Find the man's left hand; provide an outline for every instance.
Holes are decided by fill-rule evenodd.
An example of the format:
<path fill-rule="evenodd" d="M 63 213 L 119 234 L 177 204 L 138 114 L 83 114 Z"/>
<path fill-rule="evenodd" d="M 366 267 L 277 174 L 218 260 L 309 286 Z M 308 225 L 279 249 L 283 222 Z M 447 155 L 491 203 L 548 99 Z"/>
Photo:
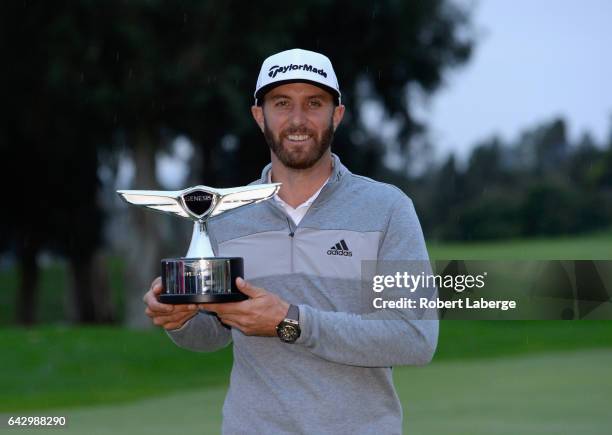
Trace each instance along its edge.
<path fill-rule="evenodd" d="M 200 304 L 199 307 L 204 310 L 214 312 L 224 324 L 238 329 L 246 335 L 265 336 L 276 336 L 276 327 L 286 316 L 288 312 L 290 304 L 281 299 L 279 296 L 262 288 L 256 287 L 241 278 L 237 278 L 236 283 L 240 291 L 249 297 L 250 299 L 238 302 L 209 304 Z"/>

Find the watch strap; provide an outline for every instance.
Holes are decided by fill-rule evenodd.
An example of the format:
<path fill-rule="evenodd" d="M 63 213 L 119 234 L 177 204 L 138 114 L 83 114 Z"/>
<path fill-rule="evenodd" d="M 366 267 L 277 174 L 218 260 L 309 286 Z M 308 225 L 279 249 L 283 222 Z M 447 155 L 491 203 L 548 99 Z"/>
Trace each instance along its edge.
<path fill-rule="evenodd" d="M 299 310 L 298 306 L 291 304 L 287 313 L 286 318 L 292 320 L 299 322 Z"/>

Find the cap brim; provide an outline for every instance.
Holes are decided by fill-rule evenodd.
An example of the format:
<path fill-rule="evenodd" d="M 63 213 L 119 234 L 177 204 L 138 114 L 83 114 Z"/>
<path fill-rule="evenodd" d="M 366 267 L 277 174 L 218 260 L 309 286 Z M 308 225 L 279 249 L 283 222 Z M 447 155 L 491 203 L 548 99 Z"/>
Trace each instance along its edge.
<path fill-rule="evenodd" d="M 328 86 L 316 81 L 305 79 L 295 79 L 281 80 L 270 83 L 262 87 L 256 92 L 255 97 L 259 106 L 263 103 L 263 99 L 264 95 L 274 88 L 285 84 L 296 83 L 306 83 L 311 84 L 320 88 L 326 91 L 331 94 L 334 99 L 335 104 L 339 104 L 340 95 L 338 91 Z"/>

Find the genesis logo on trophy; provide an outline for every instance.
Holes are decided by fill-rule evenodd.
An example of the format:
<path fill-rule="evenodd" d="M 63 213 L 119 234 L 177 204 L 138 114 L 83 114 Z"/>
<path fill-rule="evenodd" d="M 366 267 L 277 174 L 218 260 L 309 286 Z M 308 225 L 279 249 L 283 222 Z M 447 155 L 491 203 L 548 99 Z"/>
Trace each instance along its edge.
<path fill-rule="evenodd" d="M 199 189 L 198 190 L 194 190 L 182 196 L 186 208 L 195 216 L 199 218 L 203 217 L 210 209 L 213 205 L 214 199 L 212 193 Z"/>

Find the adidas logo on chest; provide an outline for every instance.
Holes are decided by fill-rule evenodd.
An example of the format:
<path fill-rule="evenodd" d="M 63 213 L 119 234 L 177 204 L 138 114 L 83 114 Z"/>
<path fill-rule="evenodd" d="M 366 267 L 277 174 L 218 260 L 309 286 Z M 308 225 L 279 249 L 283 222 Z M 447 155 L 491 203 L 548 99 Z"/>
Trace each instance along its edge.
<path fill-rule="evenodd" d="M 327 251 L 327 255 L 347 256 L 350 257 L 352 256 L 352 252 L 349 248 L 344 239 L 342 239 L 337 243 L 329 249 Z"/>

